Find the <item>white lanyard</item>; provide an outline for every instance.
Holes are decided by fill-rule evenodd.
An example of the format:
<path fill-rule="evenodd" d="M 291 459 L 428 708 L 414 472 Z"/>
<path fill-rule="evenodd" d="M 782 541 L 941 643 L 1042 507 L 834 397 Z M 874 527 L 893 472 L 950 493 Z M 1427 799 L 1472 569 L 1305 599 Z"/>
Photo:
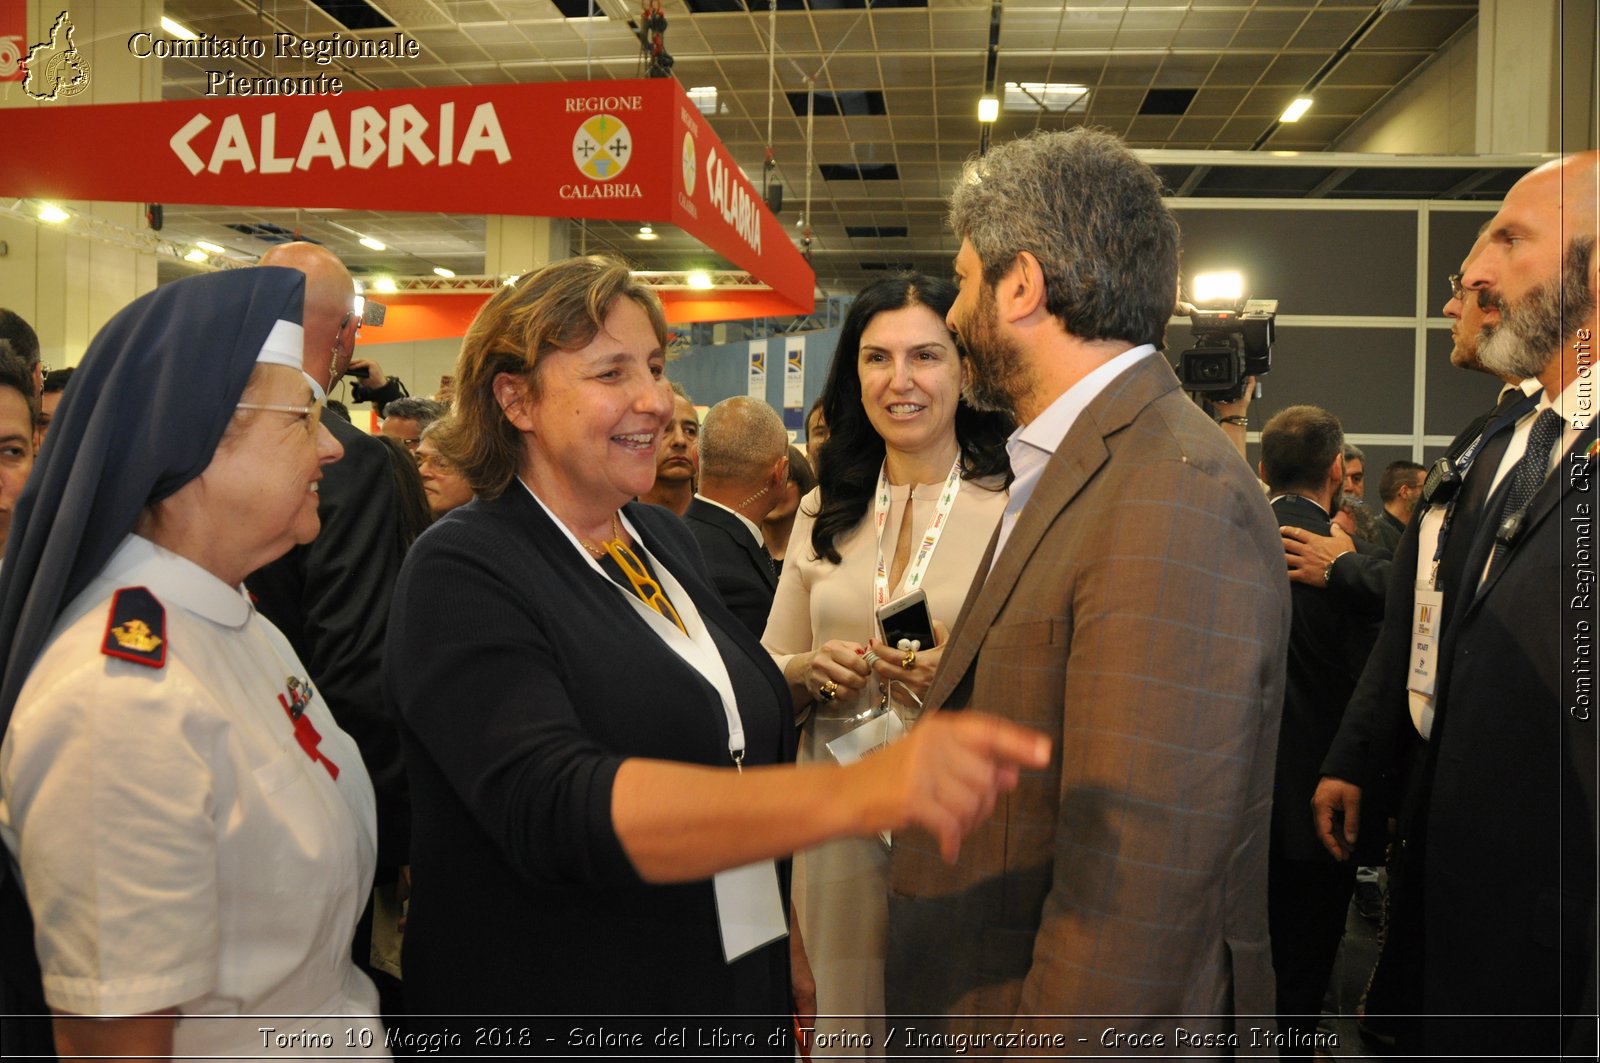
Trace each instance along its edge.
<path fill-rule="evenodd" d="M 919 587 L 939 542 L 961 485 L 961 465 L 959 455 L 952 467 L 940 495 L 933 519 L 924 532 L 921 543 L 904 576 L 904 589 L 909 592 Z M 877 541 L 877 562 L 874 580 L 875 610 L 889 602 L 888 566 L 883 549 L 883 538 L 892 497 L 885 464 L 881 469 L 875 499 L 874 516 Z M 902 522 L 909 521 L 915 485 L 910 485 Z"/>
<path fill-rule="evenodd" d="M 738 706 L 726 665 L 690 596 L 667 567 L 654 558 L 645 546 L 642 537 L 626 518 L 619 514 L 621 523 L 638 545 L 638 552 L 648 560 L 663 590 L 674 605 L 684 625 L 683 630 L 649 606 L 637 595 L 611 578 L 592 555 L 524 482 L 524 487 L 588 564 L 621 594 L 666 645 L 710 683 L 718 693 L 727 719 L 729 755 L 736 766 L 742 766 L 746 742 Z"/>

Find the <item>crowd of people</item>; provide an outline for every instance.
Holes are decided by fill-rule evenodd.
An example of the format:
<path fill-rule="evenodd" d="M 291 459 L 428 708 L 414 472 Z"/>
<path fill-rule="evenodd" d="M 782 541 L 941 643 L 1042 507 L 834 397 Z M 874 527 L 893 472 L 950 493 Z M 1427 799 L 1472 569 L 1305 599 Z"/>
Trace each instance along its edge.
<path fill-rule="evenodd" d="M 1498 376 L 1503 392 L 1432 467 L 1402 460 L 1372 474 L 1329 410 L 1294 404 L 1261 426 L 1259 464 L 1244 461 L 1249 395 L 1214 411 L 1190 400 L 1161 353 L 1179 284 L 1179 230 L 1156 175 L 1112 135 L 1077 130 L 1024 137 L 972 161 L 953 192 L 954 280 L 910 274 L 873 282 L 853 300 L 799 450 L 769 404 L 737 395 L 700 412 L 670 376 L 662 305 L 619 261 L 582 256 L 532 270 L 491 297 L 466 333 L 447 395 L 416 398 L 357 352 L 353 280 L 335 255 L 309 242 L 278 245 L 257 266 L 166 283 L 113 316 L 72 369 L 46 373 L 29 323 L 0 310 L 0 841 L 0 1047 L 6 1056 L 390 1055 L 450 1034 L 451 1016 L 680 1016 L 698 1054 L 880 1056 L 896 1016 L 918 1016 L 917 1056 L 1025 1044 L 1045 1054 L 1104 1048 L 1306 1057 L 1331 1046 L 1318 1020 L 1350 906 L 1386 864 L 1383 949 L 1364 1004 L 1367 1029 L 1410 1053 L 1585 1055 L 1596 1052 L 1596 751 L 1592 699 L 1592 552 L 1597 153 L 1556 160 L 1519 180 L 1449 281 L 1454 365 Z M 328 391 L 356 365 L 383 412 L 376 437 L 332 413 Z M 260 1016 L 296 1016 L 293 1044 L 264 1041 Z M 896 638 L 884 617 L 914 608 L 927 630 Z M 515 1052 L 498 1037 L 452 1051 Z"/>

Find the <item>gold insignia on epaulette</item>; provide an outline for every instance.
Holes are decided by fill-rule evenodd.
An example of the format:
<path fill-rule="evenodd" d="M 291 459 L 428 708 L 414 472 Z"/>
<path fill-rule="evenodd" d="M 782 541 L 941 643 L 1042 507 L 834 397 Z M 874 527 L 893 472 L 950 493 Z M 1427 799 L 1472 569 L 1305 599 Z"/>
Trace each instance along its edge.
<path fill-rule="evenodd" d="M 152 633 L 148 625 L 142 620 L 134 619 L 110 629 L 112 635 L 120 647 L 147 653 L 153 651 L 162 644 L 162 639 Z"/>

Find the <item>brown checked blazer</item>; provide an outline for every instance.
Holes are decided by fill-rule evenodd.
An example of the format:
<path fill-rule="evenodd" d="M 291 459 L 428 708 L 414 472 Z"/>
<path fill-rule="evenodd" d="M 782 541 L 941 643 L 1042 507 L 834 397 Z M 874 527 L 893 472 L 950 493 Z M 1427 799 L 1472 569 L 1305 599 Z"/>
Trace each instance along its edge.
<path fill-rule="evenodd" d="M 1254 477 L 1220 431 L 1182 392 L 1168 364 L 1152 355 L 1117 377 L 1079 416 L 1048 465 L 991 572 L 986 558 L 954 628 L 926 704 L 951 709 L 973 706 L 1037 728 L 1055 740 L 1055 758 L 1047 770 L 1029 774 L 965 842 L 956 865 L 943 864 L 932 838 L 913 831 L 896 836 L 892 860 L 886 999 L 904 1033 L 1057 1032 L 1068 1036 L 1066 1051 L 1105 1051 L 1108 1035 L 1160 1035 L 1169 1050 L 1185 1050 L 1179 1034 L 1239 1037 L 1238 1052 L 1252 1053 L 1252 1026 L 1271 1030 L 1274 995 L 1266 912 L 1267 858 L 1275 749 L 1283 696 L 1290 599 L 1277 525 Z M 890 1050 L 929 1055 L 927 1044 L 902 1035 Z"/>

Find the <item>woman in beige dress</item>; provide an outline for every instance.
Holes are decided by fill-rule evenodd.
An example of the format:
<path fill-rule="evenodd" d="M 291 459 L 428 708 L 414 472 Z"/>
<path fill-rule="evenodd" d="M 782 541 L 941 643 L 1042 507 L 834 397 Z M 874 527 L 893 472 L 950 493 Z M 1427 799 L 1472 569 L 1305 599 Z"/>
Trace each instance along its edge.
<path fill-rule="evenodd" d="M 924 591 L 939 641 L 958 612 L 1006 503 L 1010 472 L 1004 444 L 1013 424 L 1005 415 L 978 411 L 961 401 L 966 362 L 944 319 L 957 291 L 947 280 L 911 275 L 885 279 L 861 291 L 845 320 L 822 400 L 831 435 L 821 454 L 819 488 L 803 501 L 763 643 L 784 673 L 802 726 L 799 761 L 829 762 L 837 756 L 827 745 L 892 711 L 909 724 L 938 664 L 940 648 L 926 645 L 912 651 L 883 645 L 877 609 L 915 590 Z M 819 996 L 815 1054 L 868 1055 L 884 1051 L 883 988 L 888 850 L 884 840 L 872 836 L 830 842 L 797 855 L 793 903 Z"/>

